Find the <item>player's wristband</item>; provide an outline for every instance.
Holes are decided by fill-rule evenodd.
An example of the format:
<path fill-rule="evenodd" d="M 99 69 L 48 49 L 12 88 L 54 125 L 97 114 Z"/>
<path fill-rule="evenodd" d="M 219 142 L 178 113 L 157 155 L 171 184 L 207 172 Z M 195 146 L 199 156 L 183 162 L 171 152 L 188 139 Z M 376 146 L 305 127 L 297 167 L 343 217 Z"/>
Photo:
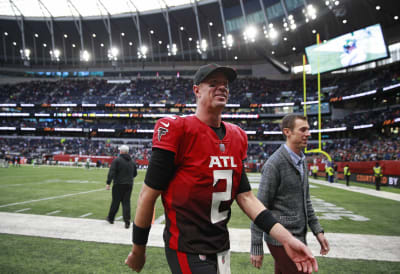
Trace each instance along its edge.
<path fill-rule="evenodd" d="M 132 239 L 133 243 L 139 245 L 146 245 L 148 240 L 150 230 L 151 226 L 150 226 L 147 228 L 143 228 L 136 226 L 133 222 Z"/>
<path fill-rule="evenodd" d="M 254 225 L 255 224 L 261 229 L 267 233 L 269 234 L 270 231 L 275 224 L 279 222 L 273 217 L 271 211 L 266 209 L 267 210 L 265 210 L 258 214 L 254 221 Z"/>

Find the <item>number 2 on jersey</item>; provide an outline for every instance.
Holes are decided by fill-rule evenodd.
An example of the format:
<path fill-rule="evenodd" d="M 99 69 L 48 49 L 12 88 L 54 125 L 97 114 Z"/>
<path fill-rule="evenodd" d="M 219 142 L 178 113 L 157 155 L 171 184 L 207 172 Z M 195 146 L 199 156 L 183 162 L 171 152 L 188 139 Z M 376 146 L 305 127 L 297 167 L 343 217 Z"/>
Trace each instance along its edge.
<path fill-rule="evenodd" d="M 219 180 L 226 180 L 226 190 L 223 192 L 213 192 L 212 196 L 211 217 L 211 223 L 215 224 L 226 219 L 228 216 L 229 209 L 221 212 L 220 213 L 219 208 L 222 201 L 227 201 L 231 200 L 232 186 L 232 180 L 233 170 L 213 170 L 213 188 L 217 184 Z"/>

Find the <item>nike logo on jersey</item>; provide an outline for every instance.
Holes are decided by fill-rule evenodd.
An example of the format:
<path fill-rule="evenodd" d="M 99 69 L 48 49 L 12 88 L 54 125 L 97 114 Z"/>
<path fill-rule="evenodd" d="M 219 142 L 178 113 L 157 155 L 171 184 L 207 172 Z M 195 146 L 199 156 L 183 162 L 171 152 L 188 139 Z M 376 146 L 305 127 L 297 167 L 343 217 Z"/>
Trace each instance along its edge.
<path fill-rule="evenodd" d="M 167 123 L 165 123 L 161 121 L 160 123 L 164 126 L 168 128 L 170 124 L 169 122 Z"/>
<path fill-rule="evenodd" d="M 234 161 L 234 157 L 232 156 L 210 156 L 210 159 L 209 168 L 216 166 L 220 168 L 223 167 L 237 167 L 237 166 Z"/>
<path fill-rule="evenodd" d="M 158 131 L 158 141 L 161 141 L 161 138 L 162 136 L 167 134 L 168 133 L 168 129 L 161 127 L 159 127 L 157 131 Z"/>

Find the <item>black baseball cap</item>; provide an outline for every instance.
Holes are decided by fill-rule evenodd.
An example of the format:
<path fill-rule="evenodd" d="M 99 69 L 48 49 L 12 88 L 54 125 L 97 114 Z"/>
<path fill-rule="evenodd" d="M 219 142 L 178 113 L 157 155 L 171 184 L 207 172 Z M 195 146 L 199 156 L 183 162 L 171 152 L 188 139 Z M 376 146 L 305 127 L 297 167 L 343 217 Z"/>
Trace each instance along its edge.
<path fill-rule="evenodd" d="M 224 66 L 221 66 L 217 64 L 206 64 L 208 65 L 201 66 L 197 71 L 194 76 L 194 83 L 195 85 L 199 85 L 206 77 L 215 72 L 220 72 L 224 73 L 230 83 L 234 81 L 237 77 L 237 75 L 236 71 L 232 68 Z"/>

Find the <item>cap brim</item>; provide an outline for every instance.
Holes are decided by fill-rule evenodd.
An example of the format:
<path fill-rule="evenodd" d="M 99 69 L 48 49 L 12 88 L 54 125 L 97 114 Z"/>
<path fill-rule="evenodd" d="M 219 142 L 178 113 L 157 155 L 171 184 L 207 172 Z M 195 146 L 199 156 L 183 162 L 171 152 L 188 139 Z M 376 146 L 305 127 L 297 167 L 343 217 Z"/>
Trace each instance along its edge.
<path fill-rule="evenodd" d="M 230 83 L 234 81 L 237 77 L 237 74 L 235 70 L 229 67 L 218 67 L 207 75 L 208 77 L 211 73 L 218 72 L 222 72 L 227 78 Z"/>
<path fill-rule="evenodd" d="M 226 77 L 229 83 L 233 82 L 237 77 L 237 73 L 236 72 L 233 68 L 223 66 L 219 66 L 210 71 L 201 78 L 196 82 L 194 83 L 197 85 L 204 81 L 207 78 L 212 74 L 216 72 L 222 72 Z"/>

